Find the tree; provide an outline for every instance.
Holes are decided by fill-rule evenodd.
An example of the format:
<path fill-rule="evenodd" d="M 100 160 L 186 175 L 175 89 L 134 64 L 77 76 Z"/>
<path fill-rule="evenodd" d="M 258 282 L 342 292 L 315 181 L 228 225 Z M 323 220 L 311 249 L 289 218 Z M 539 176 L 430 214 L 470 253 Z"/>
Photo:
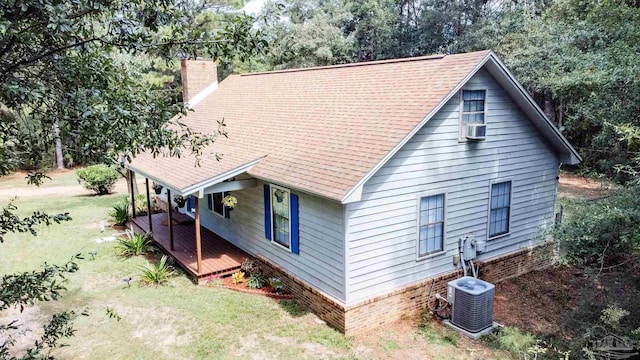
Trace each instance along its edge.
<path fill-rule="evenodd" d="M 31 1 L 4 2 L 0 12 L 0 177 L 20 166 L 27 165 L 33 169 L 27 180 L 37 185 L 47 178 L 42 168 L 47 162 L 42 155 L 54 138 L 60 138 L 71 146 L 76 155 L 109 162 L 130 158 L 143 151 L 166 156 L 178 156 L 184 152 L 194 153 L 198 157 L 204 147 L 212 143 L 221 132 L 214 131 L 209 134 L 193 132 L 171 117 L 183 107 L 161 87 L 147 86 L 140 75 L 123 61 L 126 56 L 142 54 L 169 60 L 176 56 L 206 56 L 216 59 L 245 59 L 263 51 L 266 45 L 262 32 L 253 28 L 254 18 L 242 15 L 229 16 L 214 29 L 198 21 L 199 14 L 221 6 L 222 2 L 201 2 L 158 0 L 108 1 L 104 0 L 80 0 L 72 2 L 57 0 Z M 37 301 L 55 300 L 64 288 L 64 275 L 78 270 L 73 258 L 69 263 L 58 266 L 49 264 L 39 271 L 4 275 L 0 280 L 0 310 L 16 306 L 22 308 Z M 49 225 L 70 219 L 69 214 L 50 215 L 38 212 L 26 217 L 16 216 L 16 206 L 9 202 L 0 215 L 0 243 L 6 233 L 29 232 L 35 235 L 39 225 Z M 70 322 L 77 314 L 67 311 L 55 315 L 45 327 L 45 336 L 24 354 L 24 358 L 49 358 L 49 351 L 58 346 L 61 339 L 74 334 Z M 0 359 L 14 359 L 9 350 L 14 340 L 9 338 L 0 345 Z M 0 325 L 0 334 L 16 328 L 15 321 Z"/>

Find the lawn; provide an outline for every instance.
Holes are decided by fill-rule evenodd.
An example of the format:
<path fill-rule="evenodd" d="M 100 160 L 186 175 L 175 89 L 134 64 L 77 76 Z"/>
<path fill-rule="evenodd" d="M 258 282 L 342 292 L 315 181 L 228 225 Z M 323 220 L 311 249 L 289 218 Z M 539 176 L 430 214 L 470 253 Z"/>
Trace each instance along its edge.
<path fill-rule="evenodd" d="M 73 221 L 44 228 L 35 237 L 29 234 L 10 234 L 0 246 L 0 274 L 37 269 L 46 261 L 60 264 L 70 259 L 74 254 L 81 253 L 85 259 L 79 262 L 80 271 L 70 276 L 67 291 L 59 301 L 39 303 L 20 314 L 17 310 L 0 313 L 0 323 L 17 318 L 33 330 L 23 340 L 21 346 L 37 333 L 43 320 L 55 312 L 70 309 L 80 312 L 86 310 L 91 316 L 79 316 L 74 323 L 77 331 L 74 337 L 66 341 L 70 346 L 55 350 L 55 357 L 73 359 L 137 359 L 244 358 L 267 359 L 335 358 L 470 359 L 504 358 L 506 354 L 494 351 L 481 342 L 470 341 L 436 323 L 419 327 L 411 320 L 355 338 L 347 338 L 331 328 L 293 301 L 279 301 L 259 296 L 237 293 L 229 290 L 195 285 L 183 274 L 173 277 L 168 285 L 160 287 L 143 287 L 136 281 L 140 266 L 148 262 L 144 257 L 124 259 L 114 255 L 114 242 L 96 243 L 96 239 L 110 235 L 113 231 L 100 232 L 100 221 L 107 221 L 107 210 L 126 195 L 126 187 L 121 184 L 116 188 L 119 193 L 98 197 L 86 192 L 76 183 L 72 172 L 57 173 L 42 189 L 35 189 L 12 177 L 5 184 L 0 179 L 0 202 L 5 203 L 14 194 L 20 196 L 15 203 L 23 214 L 38 210 L 54 213 L 69 212 Z M 134 279 L 129 287 L 123 280 L 129 277 Z M 106 316 L 109 308 L 117 317 Z M 89 253 L 97 253 L 94 260 Z M 33 191 L 41 193 L 33 197 Z"/>

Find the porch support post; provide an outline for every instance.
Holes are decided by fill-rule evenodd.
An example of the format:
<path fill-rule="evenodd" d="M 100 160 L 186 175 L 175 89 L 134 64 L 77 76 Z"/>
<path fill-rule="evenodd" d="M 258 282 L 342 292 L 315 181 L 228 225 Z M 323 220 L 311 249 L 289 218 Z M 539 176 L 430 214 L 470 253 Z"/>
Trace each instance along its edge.
<path fill-rule="evenodd" d="M 174 249 L 174 242 L 173 229 L 172 208 L 171 192 L 169 188 L 167 188 L 168 218 L 169 235 L 170 239 L 170 250 L 173 251 Z"/>
<path fill-rule="evenodd" d="M 195 204 L 194 203 L 195 209 L 195 230 L 196 244 L 197 266 L 197 272 L 200 273 L 202 268 L 201 240 L 200 222 L 199 199 L 197 196 L 194 196 Z"/>
<path fill-rule="evenodd" d="M 145 180 L 146 189 L 147 205 L 147 211 L 149 226 L 149 231 L 152 235 L 153 234 L 152 213 L 151 203 L 149 187 L 149 180 L 147 177 Z"/>
<path fill-rule="evenodd" d="M 130 192 L 131 199 L 132 213 L 132 217 L 136 219 L 135 203 L 134 184 L 135 186 L 134 179 L 134 172 L 130 170 L 129 172 Z"/>

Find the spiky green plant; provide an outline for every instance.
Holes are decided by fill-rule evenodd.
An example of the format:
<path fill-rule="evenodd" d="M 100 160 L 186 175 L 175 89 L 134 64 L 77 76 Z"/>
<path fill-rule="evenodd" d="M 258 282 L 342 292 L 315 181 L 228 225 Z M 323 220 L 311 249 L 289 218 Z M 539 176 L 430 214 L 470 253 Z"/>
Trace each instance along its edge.
<path fill-rule="evenodd" d="M 150 233 L 140 234 L 141 233 L 136 233 L 131 230 L 127 230 L 125 238 L 120 238 L 117 243 L 115 247 L 117 254 L 124 257 L 128 257 L 142 255 L 155 250 L 152 244 L 152 238 Z"/>
<path fill-rule="evenodd" d="M 232 283 L 236 285 L 241 283 L 244 282 L 245 278 L 245 273 L 243 272 L 236 272 L 232 274 Z"/>
<path fill-rule="evenodd" d="M 109 216 L 114 223 L 121 226 L 125 225 L 129 222 L 130 218 L 129 209 L 129 203 L 127 199 L 123 199 L 123 200 L 119 202 L 110 209 L 108 213 Z"/>
<path fill-rule="evenodd" d="M 265 287 L 268 283 L 268 279 L 264 276 L 260 274 L 252 274 L 247 278 L 246 283 L 247 287 L 251 289 L 259 289 Z"/>
<path fill-rule="evenodd" d="M 139 194 L 135 197 L 136 213 L 138 215 L 146 215 L 147 211 L 147 199 L 145 195 L 143 194 Z"/>
<path fill-rule="evenodd" d="M 167 256 L 163 255 L 159 262 L 156 264 L 149 264 L 140 267 L 141 273 L 141 278 L 140 282 L 144 285 L 153 285 L 157 287 L 166 283 L 175 273 L 173 267 L 167 264 Z"/>

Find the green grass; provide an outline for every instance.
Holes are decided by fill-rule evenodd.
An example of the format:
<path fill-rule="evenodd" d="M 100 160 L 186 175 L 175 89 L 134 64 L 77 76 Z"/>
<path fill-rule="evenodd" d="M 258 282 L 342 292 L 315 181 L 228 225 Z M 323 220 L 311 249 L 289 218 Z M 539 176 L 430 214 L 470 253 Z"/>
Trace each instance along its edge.
<path fill-rule="evenodd" d="M 0 246 L 0 274 L 37 269 L 45 262 L 63 263 L 79 252 L 86 256 L 79 262 L 80 271 L 70 276 L 67 291 L 59 301 L 38 303 L 27 319 L 33 329 L 41 328 L 40 321 L 55 312 L 67 309 L 89 312 L 89 317 L 79 316 L 75 321 L 76 335 L 67 341 L 70 346 L 55 351 L 60 358 L 129 359 L 249 358 L 256 354 L 262 354 L 268 358 L 290 359 L 315 358 L 327 352 L 339 358 L 349 356 L 350 341 L 341 334 L 325 325 L 315 321 L 315 316 L 303 310 L 293 301 L 282 304 L 272 299 L 215 288 L 194 285 L 183 273 L 170 279 L 167 285 L 158 287 L 140 287 L 140 268 L 149 262 L 143 257 L 122 258 L 116 255 L 115 242 L 97 244 L 95 239 L 110 235 L 113 231 L 100 232 L 100 220 L 108 221 L 107 210 L 119 201 L 122 195 L 91 196 L 55 194 L 48 197 L 24 196 L 15 201 L 22 215 L 38 210 L 50 213 L 70 212 L 72 221 L 41 229 L 37 237 L 27 234 L 10 234 Z M 130 288 L 122 279 L 133 277 Z M 94 261 L 88 252 L 97 252 Z"/>

